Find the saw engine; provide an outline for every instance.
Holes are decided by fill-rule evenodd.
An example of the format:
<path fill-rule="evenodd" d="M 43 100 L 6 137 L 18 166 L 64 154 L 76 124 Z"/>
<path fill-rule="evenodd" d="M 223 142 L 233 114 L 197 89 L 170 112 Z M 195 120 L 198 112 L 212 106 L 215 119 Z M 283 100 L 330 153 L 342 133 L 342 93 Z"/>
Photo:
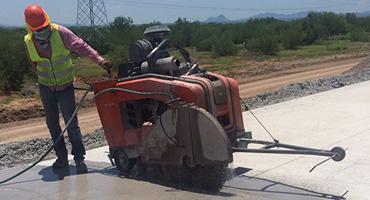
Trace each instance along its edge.
<path fill-rule="evenodd" d="M 201 69 L 197 63 L 191 59 L 189 53 L 183 48 L 172 41 L 163 37 L 171 32 L 167 26 L 154 26 L 146 29 L 144 34 L 148 39 L 139 40 L 132 43 L 129 50 L 131 62 L 119 65 L 118 76 L 110 80 L 94 83 L 93 87 L 96 95 L 96 104 L 110 150 L 109 156 L 112 163 L 122 172 L 129 172 L 135 164 L 138 175 L 142 175 L 148 165 L 160 165 L 165 178 L 182 183 L 187 183 L 209 189 L 220 190 L 225 182 L 227 166 L 233 161 L 233 152 L 274 153 L 272 148 L 276 147 L 292 149 L 294 150 L 279 150 L 279 153 L 309 154 L 335 157 L 337 161 L 343 159 L 345 154 L 343 148 L 337 147 L 330 151 L 311 149 L 273 142 L 256 141 L 251 139 L 251 134 L 244 131 L 241 106 L 237 82 L 233 79 Z M 253 149 L 241 148 L 251 143 L 264 144 L 264 149 Z M 179 52 L 183 58 L 180 59 L 176 57 Z"/>

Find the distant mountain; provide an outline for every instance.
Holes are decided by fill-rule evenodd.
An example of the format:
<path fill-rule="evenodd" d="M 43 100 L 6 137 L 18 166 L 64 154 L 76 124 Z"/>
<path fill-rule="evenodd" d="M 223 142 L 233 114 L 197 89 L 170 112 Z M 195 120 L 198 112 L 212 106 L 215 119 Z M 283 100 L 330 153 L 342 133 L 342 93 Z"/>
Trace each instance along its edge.
<path fill-rule="evenodd" d="M 303 18 L 307 16 L 309 12 L 319 12 L 317 11 L 302 11 L 304 12 L 300 12 L 291 14 L 279 14 L 271 13 L 259 14 L 248 18 L 246 19 L 255 18 L 261 18 L 272 17 L 276 19 L 284 20 L 285 21 L 289 21 L 291 20 Z M 358 17 L 366 17 L 370 16 L 370 11 L 364 11 L 366 12 L 356 13 L 354 14 Z M 347 13 L 338 13 L 344 15 Z"/>
<path fill-rule="evenodd" d="M 210 17 L 204 21 L 202 22 L 205 23 L 239 23 L 247 21 L 249 19 L 255 19 L 271 17 L 282 20 L 287 21 L 306 17 L 309 12 L 310 11 L 305 11 L 307 12 L 301 12 L 290 14 L 284 14 L 266 13 L 260 14 L 249 17 L 236 20 L 230 20 L 228 19 L 223 15 L 222 14 L 216 17 Z"/>
<path fill-rule="evenodd" d="M 228 23 L 232 20 L 227 19 L 224 15 L 220 14 L 222 15 L 220 15 L 216 17 L 211 17 L 205 20 L 203 23 Z"/>
<path fill-rule="evenodd" d="M 246 18 L 239 19 L 237 20 L 230 20 L 228 19 L 223 15 L 222 14 L 216 17 L 211 17 L 202 22 L 204 23 L 212 23 L 210 22 L 217 23 L 241 23 L 246 21 L 250 19 L 258 19 L 270 17 L 281 20 L 288 21 L 296 19 L 300 19 L 305 17 L 307 16 L 309 12 L 319 12 L 317 11 L 302 11 L 304 12 L 300 12 L 289 14 L 284 14 L 268 13 L 264 13 L 256 15 Z M 365 17 L 370 16 L 370 11 L 367 11 L 359 13 L 355 13 L 357 17 Z M 339 13 L 342 14 L 344 13 Z"/>
<path fill-rule="evenodd" d="M 366 12 L 356 13 L 355 13 L 357 17 L 366 17 L 370 16 L 370 11 L 364 11 Z"/>
<path fill-rule="evenodd" d="M 284 14 L 266 13 L 260 14 L 252 16 L 246 19 L 258 19 L 263 18 L 272 17 L 276 19 L 287 21 L 291 21 L 290 20 L 303 18 L 307 16 L 309 12 L 317 12 L 315 11 L 302 11 L 304 12 L 299 12 L 291 14 Z"/>

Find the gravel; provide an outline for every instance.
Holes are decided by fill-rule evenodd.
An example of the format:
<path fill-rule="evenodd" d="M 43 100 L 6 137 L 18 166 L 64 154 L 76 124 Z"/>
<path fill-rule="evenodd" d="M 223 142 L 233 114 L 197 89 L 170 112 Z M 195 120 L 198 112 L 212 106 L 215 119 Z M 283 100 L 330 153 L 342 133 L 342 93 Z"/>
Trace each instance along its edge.
<path fill-rule="evenodd" d="M 278 91 L 264 93 L 260 94 L 255 97 L 241 100 L 243 109 L 244 112 L 248 108 L 253 109 L 282 102 L 322 92 L 331 90 L 348 85 L 370 80 L 370 69 L 366 69 L 361 72 L 354 72 L 337 76 L 329 77 L 308 81 L 297 83 L 292 84 L 284 86 Z"/>
<path fill-rule="evenodd" d="M 0 169 L 8 168 L 13 167 L 24 164 L 31 163 L 36 161 L 51 147 L 52 141 L 50 137 L 41 138 L 24 141 L 18 142 L 12 142 L 5 144 L 0 144 Z M 87 150 L 107 145 L 103 129 L 98 129 L 94 131 L 83 135 L 83 139 L 85 146 L 86 150 Z M 64 137 L 66 142 L 67 150 L 71 151 L 70 143 L 67 136 Z M 53 151 L 44 159 L 50 159 L 55 158 L 54 151 Z"/>
<path fill-rule="evenodd" d="M 364 81 L 370 80 L 370 69 L 368 69 L 370 61 L 366 63 L 365 70 L 358 72 L 359 70 L 338 76 L 334 77 L 330 77 L 288 85 L 281 88 L 279 91 L 260 94 L 253 98 L 243 99 L 241 100 L 244 111 L 248 107 L 251 109 L 257 108 L 297 98 L 330 90 Z M 13 142 L 0 145 L 0 169 L 2 169 L 30 163 L 37 161 L 43 153 L 47 151 L 51 144 L 51 139 L 47 136 L 46 138 L 42 138 L 19 142 Z M 106 145 L 107 145 L 103 129 L 99 129 L 90 133 L 82 135 L 86 150 L 91 149 Z M 55 158 L 54 153 L 50 153 L 46 158 L 47 159 Z M 66 141 L 67 147 L 70 151 L 69 141 Z M 69 140 L 66 136 L 65 140 Z M 363 63 L 361 68 L 364 68 Z"/>

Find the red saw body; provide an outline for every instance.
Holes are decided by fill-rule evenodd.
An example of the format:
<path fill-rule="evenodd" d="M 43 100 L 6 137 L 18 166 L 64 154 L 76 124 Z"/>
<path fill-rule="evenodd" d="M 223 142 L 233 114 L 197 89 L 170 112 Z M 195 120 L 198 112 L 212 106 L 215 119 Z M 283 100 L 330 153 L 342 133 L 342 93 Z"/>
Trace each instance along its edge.
<path fill-rule="evenodd" d="M 211 176 L 221 177 L 214 182 L 212 187 L 220 188 L 224 182 L 226 165 L 233 161 L 231 145 L 237 145 L 237 138 L 246 136 L 244 129 L 238 87 L 236 80 L 212 73 L 175 77 L 155 74 L 147 74 L 129 78 L 115 79 L 93 84 L 95 94 L 107 90 L 114 89 L 97 97 L 96 102 L 99 114 L 110 149 L 110 154 L 114 159 L 117 166 L 121 171 L 128 171 L 139 157 L 141 163 L 162 164 L 162 168 L 170 179 L 177 179 L 175 170 L 194 169 L 211 172 L 208 168 L 217 169 Z M 165 105 L 165 103 L 172 100 L 169 96 L 152 94 L 145 95 L 126 92 L 116 89 L 126 89 L 132 91 L 148 93 L 167 93 L 173 95 L 173 99 L 181 99 L 181 101 Z M 204 183 L 208 188 L 211 183 Z M 176 144 L 168 138 L 172 138 Z"/>
<path fill-rule="evenodd" d="M 175 78 L 167 76 L 152 74 L 137 77 L 118 80 L 117 79 L 95 83 L 93 86 L 96 94 L 106 89 L 113 88 L 120 88 L 142 92 L 160 92 L 169 93 L 183 100 L 188 103 L 192 103 L 212 114 L 222 126 L 228 137 L 232 140 L 239 136 L 245 135 L 242 117 L 242 113 L 239 95 L 238 85 L 234 79 L 225 77 L 214 73 L 208 72 L 209 73 L 189 76 L 182 76 Z M 114 91 L 97 98 L 96 103 L 100 118 L 105 132 L 110 148 L 139 145 L 144 143 L 153 127 L 153 123 L 145 121 L 142 116 L 143 109 L 148 109 L 152 105 L 154 101 L 165 102 L 170 100 L 168 97 L 159 95 L 151 95 L 147 96 L 123 92 Z"/>
<path fill-rule="evenodd" d="M 342 148 L 337 147 L 329 151 L 313 149 L 282 144 L 277 141 L 271 142 L 252 140 L 251 135 L 246 133 L 244 129 L 238 85 L 234 79 L 200 69 L 197 63 L 190 59 L 189 53 L 180 46 L 168 39 L 162 38 L 171 31 L 165 26 L 148 27 L 143 34 L 151 40 L 139 40 L 132 43 L 130 47 L 130 62 L 119 66 L 118 76 L 110 80 L 99 82 L 93 84 L 98 111 L 110 150 L 110 160 L 121 172 L 128 172 L 136 163 L 138 175 L 144 173 L 147 166 L 152 164 L 160 165 L 164 175 L 170 180 L 179 181 L 211 189 L 221 189 L 225 180 L 227 165 L 233 161 L 233 152 L 273 153 L 307 154 L 326 156 L 330 156 L 337 161 L 342 160 L 345 154 Z M 267 145 L 261 149 L 253 149 L 243 148 L 252 143 Z M 169 53 L 171 47 L 182 55 L 183 62 Z M 271 150 L 275 147 L 292 149 L 294 150 Z"/>

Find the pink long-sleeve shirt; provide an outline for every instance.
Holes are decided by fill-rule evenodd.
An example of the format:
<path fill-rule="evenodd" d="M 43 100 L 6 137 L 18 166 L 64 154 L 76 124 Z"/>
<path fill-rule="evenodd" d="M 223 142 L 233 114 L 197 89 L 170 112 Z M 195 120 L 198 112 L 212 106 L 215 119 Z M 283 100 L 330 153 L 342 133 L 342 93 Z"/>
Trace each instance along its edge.
<path fill-rule="evenodd" d="M 80 38 L 67 28 L 60 25 L 57 26 L 59 26 L 58 30 L 62 41 L 65 48 L 68 50 L 75 52 L 82 57 L 86 57 L 93 61 L 94 62 L 99 65 L 104 59 L 91 47 Z M 33 36 L 32 38 L 35 45 L 35 47 L 40 57 L 50 59 L 52 54 L 51 46 L 50 44 L 45 48 L 38 43 Z M 48 87 L 52 90 L 60 91 L 63 90 L 69 86 L 73 83 L 73 81 L 63 85 L 57 86 L 50 86 Z M 29 54 L 27 46 L 25 45 L 26 53 L 34 71 L 36 72 L 36 68 L 37 64 L 31 60 Z"/>

